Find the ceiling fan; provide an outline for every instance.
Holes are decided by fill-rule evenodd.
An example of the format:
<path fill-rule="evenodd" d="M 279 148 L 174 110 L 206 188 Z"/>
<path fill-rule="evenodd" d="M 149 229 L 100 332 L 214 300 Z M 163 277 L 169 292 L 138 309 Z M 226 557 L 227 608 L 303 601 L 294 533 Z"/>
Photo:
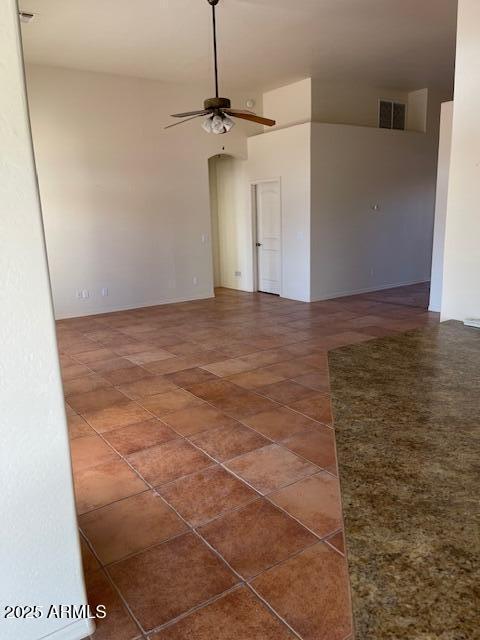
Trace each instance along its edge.
<path fill-rule="evenodd" d="M 207 116 L 202 126 L 207 133 L 222 134 L 227 133 L 235 124 L 231 117 L 243 119 L 267 126 L 272 126 L 276 124 L 274 120 L 257 116 L 254 112 L 246 110 L 231 109 L 231 101 L 227 98 L 219 97 L 218 67 L 217 54 L 216 23 L 216 6 L 220 0 L 206 0 L 212 6 L 213 38 L 214 63 L 215 75 L 215 97 L 204 100 L 204 109 L 184 113 L 172 114 L 172 117 L 181 118 L 185 118 L 180 122 L 176 122 L 164 128 L 167 129 L 203 116 Z"/>

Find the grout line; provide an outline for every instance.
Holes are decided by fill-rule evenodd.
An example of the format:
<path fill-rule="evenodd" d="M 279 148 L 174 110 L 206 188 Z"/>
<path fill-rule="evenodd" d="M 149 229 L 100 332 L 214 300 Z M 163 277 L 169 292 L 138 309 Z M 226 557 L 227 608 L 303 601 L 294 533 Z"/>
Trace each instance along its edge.
<path fill-rule="evenodd" d="M 247 583 L 247 587 L 266 607 L 272 614 L 292 632 L 297 639 L 303 640 L 302 636 L 282 617 L 264 597 L 249 583 Z"/>
<path fill-rule="evenodd" d="M 96 559 L 100 566 L 94 572 L 100 571 L 103 573 L 109 583 L 120 598 L 124 606 L 135 623 L 140 631 L 140 635 L 137 637 L 141 637 L 144 633 L 143 628 L 136 617 L 133 613 L 130 607 L 118 588 L 102 563 L 93 546 L 81 530 L 80 534 L 84 540 L 85 543 Z M 84 578 L 84 582 L 86 582 L 85 577 Z M 87 601 L 88 599 L 88 593 L 87 595 Z"/>
<path fill-rule="evenodd" d="M 159 632 L 175 625 L 175 624 L 188 617 L 192 614 L 210 605 L 232 593 L 246 586 L 242 583 L 237 583 L 237 584 L 223 592 L 212 597 L 198 605 L 195 606 L 163 624 L 153 628 L 152 630 L 148 631 L 148 636 Z"/>

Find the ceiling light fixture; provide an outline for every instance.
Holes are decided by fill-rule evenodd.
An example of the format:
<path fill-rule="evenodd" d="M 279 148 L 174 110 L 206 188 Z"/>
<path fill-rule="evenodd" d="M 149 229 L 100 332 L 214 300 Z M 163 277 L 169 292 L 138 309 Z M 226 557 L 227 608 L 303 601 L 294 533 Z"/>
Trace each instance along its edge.
<path fill-rule="evenodd" d="M 204 101 L 204 108 L 200 110 L 176 114 L 171 117 L 184 118 L 186 119 L 167 126 L 166 129 L 170 128 L 199 117 L 207 116 L 202 126 L 205 131 L 216 134 L 224 134 L 229 132 L 235 124 L 231 117 L 238 118 L 253 122 L 267 126 L 272 126 L 276 124 L 274 120 L 260 117 L 251 111 L 231 109 L 231 99 L 219 97 L 218 65 L 217 50 L 216 25 L 216 6 L 220 0 L 206 0 L 212 8 L 213 38 L 214 66 L 215 96 Z M 253 107 L 255 102 L 251 99 L 251 103 Z"/>

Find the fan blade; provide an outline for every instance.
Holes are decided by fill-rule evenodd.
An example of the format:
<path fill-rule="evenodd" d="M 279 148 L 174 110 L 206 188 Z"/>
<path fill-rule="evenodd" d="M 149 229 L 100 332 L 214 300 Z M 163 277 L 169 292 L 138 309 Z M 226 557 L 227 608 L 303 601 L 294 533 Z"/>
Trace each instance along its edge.
<path fill-rule="evenodd" d="M 165 127 L 164 128 L 164 129 L 168 129 L 182 124 L 191 120 L 201 117 L 205 114 L 203 112 L 199 114 L 180 121 L 181 122 L 176 122 L 172 124 Z"/>
<path fill-rule="evenodd" d="M 211 112 L 208 110 L 198 110 L 196 111 L 188 112 L 176 114 L 171 114 L 171 117 L 186 118 L 191 116 L 204 115 L 205 115 Z"/>
<path fill-rule="evenodd" d="M 255 112 L 248 110 L 229 109 L 228 108 L 228 112 L 233 115 L 238 114 L 247 114 L 256 115 Z"/>
<path fill-rule="evenodd" d="M 237 118 L 244 119 L 250 121 L 267 126 L 274 126 L 277 121 L 265 118 L 252 114 L 237 112 L 229 110 L 225 110 L 225 113 Z"/>

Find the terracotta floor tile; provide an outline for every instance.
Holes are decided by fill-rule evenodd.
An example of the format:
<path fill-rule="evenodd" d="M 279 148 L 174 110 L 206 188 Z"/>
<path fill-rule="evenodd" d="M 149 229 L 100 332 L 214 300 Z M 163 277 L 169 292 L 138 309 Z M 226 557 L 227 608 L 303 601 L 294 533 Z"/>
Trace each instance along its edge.
<path fill-rule="evenodd" d="M 300 432 L 316 427 L 317 423 L 310 419 L 285 407 L 281 407 L 269 411 L 263 412 L 244 418 L 243 422 L 265 436 L 273 440 L 281 440 Z"/>
<path fill-rule="evenodd" d="M 348 577 L 345 559 L 325 544 L 321 542 L 280 565 L 271 569 L 254 580 L 252 584 L 254 588 L 291 626 L 305 640 L 344 640 L 352 630 L 351 613 L 348 588 Z"/>
<path fill-rule="evenodd" d="M 238 510 L 228 513 L 198 529 L 200 533 L 225 559 L 244 578 L 249 579 L 315 542 L 317 538 L 287 515 L 264 500 L 260 499 Z"/>
<path fill-rule="evenodd" d="M 191 394 L 184 390 L 178 389 L 146 398 L 141 401 L 143 406 L 151 412 L 159 417 L 161 417 L 173 412 L 186 408 L 200 405 L 202 402 Z"/>
<path fill-rule="evenodd" d="M 327 473 L 323 472 L 304 479 L 294 484 L 284 488 L 269 496 L 270 500 L 293 516 L 318 535 L 323 538 L 338 530 L 343 526 L 342 519 L 342 508 L 339 483 L 338 479 Z"/>
<path fill-rule="evenodd" d="M 229 360 L 224 360 L 220 362 L 212 363 L 203 365 L 202 368 L 208 371 L 216 376 L 221 378 L 234 375 L 248 370 L 252 368 L 250 364 L 246 363 L 240 359 L 231 359 Z"/>
<path fill-rule="evenodd" d="M 93 572 L 98 570 L 102 567 L 99 562 L 88 545 L 84 538 L 80 534 L 80 547 L 82 559 L 82 564 L 83 570 L 85 574 Z"/>
<path fill-rule="evenodd" d="M 308 388 L 319 391 L 324 392 L 328 392 L 330 388 L 329 377 L 328 372 L 320 371 L 315 371 L 317 372 L 308 373 L 294 378 L 293 381 Z"/>
<path fill-rule="evenodd" d="M 287 361 L 274 364 L 266 368 L 266 370 L 276 375 L 281 379 L 293 378 L 300 375 L 314 371 L 313 367 L 301 361 L 292 359 Z"/>
<path fill-rule="evenodd" d="M 226 380 L 219 380 L 191 386 L 189 390 L 195 395 L 201 397 L 231 416 L 238 419 L 263 411 L 275 408 L 277 404 L 252 392 L 241 388 Z"/>
<path fill-rule="evenodd" d="M 116 357 L 109 360 L 104 360 L 92 363 L 89 365 L 91 369 L 105 377 L 107 373 L 119 370 L 125 368 L 133 368 L 135 365 L 130 361 L 126 358 L 120 357 Z"/>
<path fill-rule="evenodd" d="M 322 468 L 336 474 L 336 464 L 335 441 L 333 429 L 319 425 L 315 430 L 297 434 L 283 441 L 284 446 Z"/>
<path fill-rule="evenodd" d="M 115 352 L 109 349 L 103 347 L 99 347 L 85 352 L 80 353 L 75 356 L 78 361 L 84 364 L 87 364 L 100 361 L 103 361 L 115 358 L 116 356 Z"/>
<path fill-rule="evenodd" d="M 67 413 L 67 419 L 69 434 L 70 439 L 73 439 L 86 436 L 91 436 L 96 435 L 94 431 L 82 417 L 74 413 Z"/>
<path fill-rule="evenodd" d="M 287 404 L 312 396 L 315 392 L 314 390 L 290 380 L 283 380 L 273 384 L 258 388 L 257 393 L 264 395 L 270 399 L 280 403 Z"/>
<path fill-rule="evenodd" d="M 291 404 L 289 406 L 299 412 L 308 416 L 313 419 L 325 424 L 330 425 L 332 424 L 332 413 L 330 395 L 317 393 L 317 394 Z"/>
<path fill-rule="evenodd" d="M 198 367 L 195 367 L 168 374 L 165 377 L 177 386 L 184 388 L 216 378 L 215 375 L 205 370 Z"/>
<path fill-rule="evenodd" d="M 345 555 L 345 543 L 344 534 L 343 530 L 342 530 L 329 537 L 327 540 L 329 544 L 330 544 L 341 553 Z"/>
<path fill-rule="evenodd" d="M 215 554 L 194 534 L 188 533 L 183 536 L 167 542 L 113 565 L 108 569 L 111 576 L 144 629 L 148 630 L 159 626 L 233 587 L 237 582 L 237 578 Z"/>
<path fill-rule="evenodd" d="M 177 389 L 176 385 L 171 382 L 164 376 L 152 374 L 137 381 L 124 384 L 118 386 L 118 390 L 125 394 L 128 397 L 134 400 L 140 400 L 147 397 L 163 393 Z"/>
<path fill-rule="evenodd" d="M 107 388 L 83 393 L 70 395 L 68 401 L 69 405 L 78 413 L 83 413 L 86 411 L 92 411 L 114 405 L 114 404 L 125 400 L 125 396 L 118 391 L 112 388 Z"/>
<path fill-rule="evenodd" d="M 105 450 L 80 414 L 94 413 L 105 440 L 136 463 L 194 524 L 209 525 L 231 518 L 245 507 L 237 493 L 256 495 L 237 480 L 242 477 L 278 503 L 281 516 L 298 524 L 297 520 L 326 540 L 325 548 L 331 553 L 318 559 L 303 550 L 255 579 L 256 584 L 265 578 L 274 605 L 306 640 L 335 640 L 345 621 L 341 609 L 348 583 L 345 565 L 337 565 L 343 540 L 340 530 L 331 531 L 340 522 L 337 481 L 321 469 L 336 473 L 334 431 L 320 424 L 331 420 L 329 402 L 328 349 L 436 322 L 438 317 L 404 305 L 424 305 L 429 291 L 421 287 L 422 303 L 413 301 L 412 288 L 307 304 L 260 294 L 218 289 L 217 298 L 59 321 L 57 327 L 71 441 L 87 439 L 87 444 L 73 444 L 76 467 L 101 461 Z M 162 623 L 178 613 L 187 615 L 156 635 L 168 639 L 269 640 L 291 633 L 248 591 L 245 611 L 233 593 L 225 597 L 215 588 L 209 592 L 208 571 L 191 560 L 187 546 L 176 555 L 177 544 L 155 545 L 170 550 L 156 563 L 135 561 L 126 582 L 138 596 L 137 603 Z M 98 525 L 106 553 L 124 531 L 126 549 L 143 547 L 142 537 L 170 522 L 145 509 L 116 507 L 116 502 L 139 505 L 143 499 L 129 499 L 149 489 L 124 460 L 115 459 L 75 473 L 78 511 L 99 510 L 81 519 L 99 523 L 103 514 L 110 525 Z M 122 625 L 103 624 L 95 639 L 124 640 Z M 257 529 L 260 541 L 282 529 L 260 526 L 255 519 L 247 534 Z M 280 627 L 271 630 L 253 611 L 259 608 Z M 102 573 L 92 553 L 87 554 L 87 573 Z M 192 445 L 153 415 L 165 417 L 196 446 Z M 262 547 L 254 544 L 240 560 L 249 562 Z M 220 599 L 190 614 L 189 610 L 212 596 Z M 218 415 L 228 414 L 228 425 L 215 426 Z M 107 375 L 117 388 L 98 388 Z M 214 463 L 216 459 L 232 469 L 232 475 Z M 290 573 L 270 579 L 283 567 Z M 269 553 L 274 553 L 277 544 L 266 542 Z M 134 405 L 149 407 L 139 416 Z M 246 544 L 247 535 L 234 541 Z M 291 572 L 294 560 L 301 568 Z M 144 550 L 128 559 L 144 556 Z M 281 446 L 270 443 L 281 438 Z M 351 634 L 348 628 L 341 640 Z"/>
<path fill-rule="evenodd" d="M 128 455 L 128 460 L 151 485 L 161 485 L 186 475 L 200 471 L 214 464 L 212 460 L 200 451 L 183 439 L 178 439 Z"/>
<path fill-rule="evenodd" d="M 96 628 L 94 636 L 96 640 L 133 640 L 141 637 L 141 632 L 123 604 L 119 596 L 103 572 L 101 570 L 86 575 L 85 579 L 86 585 L 88 603 L 94 611 L 98 605 L 104 605 L 106 608 L 106 616 L 103 620 L 97 618 L 95 621 Z"/>
<path fill-rule="evenodd" d="M 73 472 L 76 473 L 82 470 L 97 466 L 97 465 L 113 461 L 119 458 L 118 454 L 114 452 L 110 446 L 104 442 L 101 437 L 95 434 L 94 435 L 77 438 L 71 441 L 70 446 L 72 462 Z"/>
<path fill-rule="evenodd" d="M 151 345 L 147 343 L 134 340 L 130 342 L 125 341 L 124 343 L 113 345 L 112 349 L 117 355 L 125 357 L 138 353 L 146 352 L 151 349 Z"/>
<path fill-rule="evenodd" d="M 104 388 L 111 387 L 111 384 L 106 380 L 97 374 L 91 372 L 91 374 L 70 380 L 66 380 L 63 385 L 65 397 L 68 397 L 75 394 L 79 394 Z"/>
<path fill-rule="evenodd" d="M 269 444 L 269 441 L 256 432 L 238 423 L 222 427 L 204 432 L 192 438 L 193 442 L 212 457 L 221 462 L 249 452 Z"/>
<path fill-rule="evenodd" d="M 279 621 L 247 588 L 243 587 L 228 594 L 184 618 L 175 624 L 152 636 L 151 640 L 293 640 L 295 637 L 286 626 Z"/>
<path fill-rule="evenodd" d="M 192 354 L 197 352 L 203 350 L 202 345 L 197 343 L 191 342 L 184 342 L 180 343 L 173 344 L 168 346 L 167 349 L 171 354 L 179 356 Z"/>
<path fill-rule="evenodd" d="M 88 423 L 97 431 L 102 433 L 122 427 L 131 424 L 147 420 L 152 418 L 151 414 L 136 403 L 125 399 L 123 402 L 101 409 L 83 412 L 83 415 Z"/>
<path fill-rule="evenodd" d="M 204 431 L 214 428 L 236 424 L 235 420 L 207 404 L 191 407 L 170 413 L 163 417 L 163 421 L 178 433 L 185 436 L 189 436 Z"/>
<path fill-rule="evenodd" d="M 151 491 L 143 493 L 118 501 L 80 516 L 79 525 L 103 564 L 108 564 L 124 558 L 132 554 L 164 541 L 185 531 L 188 527 L 163 500 Z"/>
<path fill-rule="evenodd" d="M 220 467 L 217 466 L 178 480 L 173 483 L 158 488 L 158 492 L 189 522 L 191 526 L 195 527 L 230 510 L 234 509 L 257 497 L 257 493 Z"/>
<path fill-rule="evenodd" d="M 238 387 L 227 380 L 221 379 L 213 379 L 206 382 L 195 384 L 188 388 L 189 392 L 200 398 L 212 403 L 217 400 L 225 397 L 232 393 L 241 393 L 244 391 L 239 387 Z"/>
<path fill-rule="evenodd" d="M 228 380 L 239 386 L 248 389 L 254 389 L 278 382 L 284 378 L 275 374 L 264 368 L 262 369 L 258 369 L 237 374 L 229 377 Z"/>
<path fill-rule="evenodd" d="M 160 420 L 154 418 L 152 419 L 137 423 L 111 431 L 105 433 L 104 437 L 121 455 L 126 456 L 140 450 L 155 446 L 178 438 L 178 434 L 171 429 Z"/>
<path fill-rule="evenodd" d="M 211 362 L 219 362 L 225 359 L 225 356 L 220 352 L 212 350 L 203 350 L 193 354 L 181 356 L 158 362 L 152 363 L 147 363 L 143 366 L 154 373 L 163 374 L 171 373 L 196 367 L 200 367 Z"/>
<path fill-rule="evenodd" d="M 315 353 L 311 353 L 308 355 L 303 356 L 297 359 L 297 361 L 323 371 L 328 371 L 328 353 L 325 351 L 316 351 Z"/>
<path fill-rule="evenodd" d="M 146 364 L 146 363 L 168 359 L 173 357 L 172 353 L 168 351 L 161 349 L 149 349 L 142 352 L 133 353 L 126 356 L 128 360 L 138 365 Z"/>
<path fill-rule="evenodd" d="M 258 491 L 263 494 L 267 494 L 286 485 L 319 471 L 318 467 L 303 460 L 289 451 L 278 445 L 269 445 L 227 462 L 226 466 L 239 476 L 245 480 Z"/>
<path fill-rule="evenodd" d="M 226 357 L 230 359 L 246 355 L 256 351 L 256 349 L 249 344 L 244 342 L 231 341 L 227 342 L 223 342 L 213 341 L 213 348 L 218 348 Z"/>
<path fill-rule="evenodd" d="M 79 514 L 95 509 L 120 499 L 142 492 L 147 488 L 145 484 L 123 460 L 118 460 L 80 471 L 75 474 L 74 480 L 77 510 Z"/>
<path fill-rule="evenodd" d="M 144 367 L 148 370 L 155 374 L 162 375 L 166 375 L 172 373 L 177 372 L 195 367 L 197 365 L 197 361 L 194 357 L 184 356 L 182 357 L 174 357 L 145 364 Z"/>
<path fill-rule="evenodd" d="M 250 354 L 241 358 L 242 362 L 248 365 L 250 370 L 268 366 L 279 362 L 291 359 L 291 354 L 282 349 L 270 349 L 268 350 Z"/>
<path fill-rule="evenodd" d="M 151 373 L 142 367 L 132 364 L 132 366 L 118 369 L 111 371 L 106 371 L 102 372 L 102 376 L 114 385 L 119 385 L 131 383 L 147 377 L 151 375 Z"/>
<path fill-rule="evenodd" d="M 88 375 L 92 372 L 87 366 L 80 364 L 73 363 L 62 367 L 61 370 L 62 380 L 65 382 L 80 377 Z"/>

